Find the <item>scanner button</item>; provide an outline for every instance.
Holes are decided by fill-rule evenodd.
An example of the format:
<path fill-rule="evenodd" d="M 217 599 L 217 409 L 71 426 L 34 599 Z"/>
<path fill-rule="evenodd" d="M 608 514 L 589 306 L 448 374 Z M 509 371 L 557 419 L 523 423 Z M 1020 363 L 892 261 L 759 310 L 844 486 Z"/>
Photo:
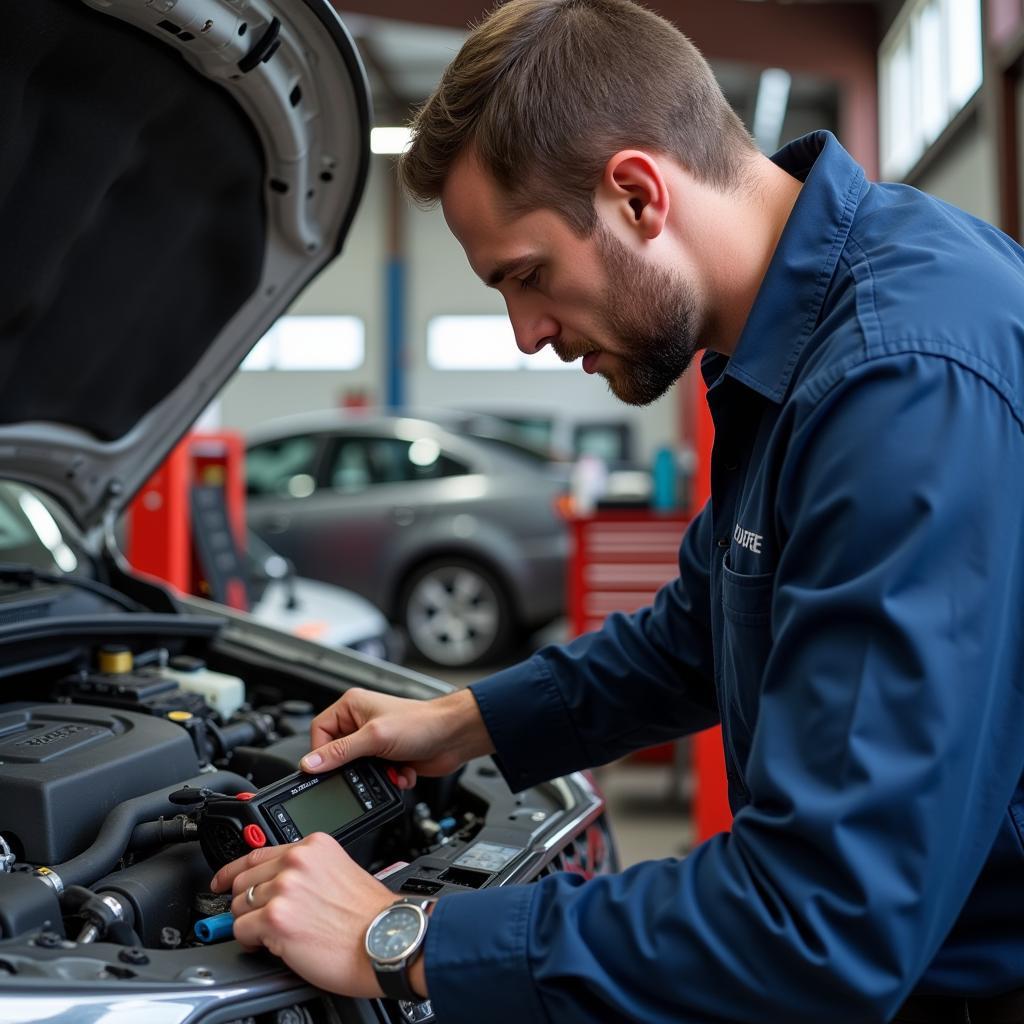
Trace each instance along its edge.
<path fill-rule="evenodd" d="M 265 846 L 267 842 L 266 836 L 261 828 L 257 825 L 253 824 L 249 824 L 244 828 L 242 833 L 244 841 L 252 848 L 259 848 Z"/>

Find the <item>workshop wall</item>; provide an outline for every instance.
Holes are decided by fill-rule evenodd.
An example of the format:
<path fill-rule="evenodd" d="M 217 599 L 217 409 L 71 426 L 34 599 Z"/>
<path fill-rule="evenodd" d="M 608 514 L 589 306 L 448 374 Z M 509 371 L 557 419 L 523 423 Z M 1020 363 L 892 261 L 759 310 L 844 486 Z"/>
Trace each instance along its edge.
<path fill-rule="evenodd" d="M 426 330 L 431 317 L 446 314 L 506 314 L 499 294 L 485 287 L 469 268 L 461 248 L 448 229 L 439 209 L 423 211 L 408 204 L 405 210 L 407 267 L 405 392 L 407 405 L 424 408 L 459 406 L 508 409 L 521 405 L 570 413 L 580 409 L 592 418 L 604 415 L 630 419 L 636 424 L 638 454 L 646 463 L 657 448 L 678 438 L 678 404 L 671 393 L 654 406 L 642 410 L 630 409 L 609 394 L 602 378 L 588 377 L 580 371 L 437 371 L 427 365 Z M 339 406 L 344 393 L 363 390 L 377 401 L 386 394 L 385 335 L 385 278 L 387 207 L 391 159 L 373 157 L 367 192 L 342 255 L 316 278 L 289 311 L 296 314 L 351 314 L 363 318 L 366 326 L 366 358 L 362 368 L 349 372 L 239 372 L 220 395 L 219 420 L 222 426 L 245 430 L 270 419 L 303 411 Z"/>
<path fill-rule="evenodd" d="M 387 197 L 381 173 L 371 173 L 366 192 L 341 255 L 321 272 L 288 310 L 295 314 L 346 314 L 360 317 L 365 323 L 366 359 L 359 369 L 341 372 L 269 371 L 239 371 L 220 394 L 219 420 L 226 427 L 246 430 L 270 419 L 299 412 L 335 407 L 346 392 L 362 390 L 379 395 L 384 377 L 384 278 L 385 242 L 382 228 L 384 204 Z M 376 159 L 373 164 L 375 172 L 379 163 Z"/>
<path fill-rule="evenodd" d="M 998 200 L 994 141 L 984 129 L 982 117 L 976 116 L 950 140 L 936 160 L 919 176 L 912 180 L 912 184 L 988 222 L 998 223 Z"/>

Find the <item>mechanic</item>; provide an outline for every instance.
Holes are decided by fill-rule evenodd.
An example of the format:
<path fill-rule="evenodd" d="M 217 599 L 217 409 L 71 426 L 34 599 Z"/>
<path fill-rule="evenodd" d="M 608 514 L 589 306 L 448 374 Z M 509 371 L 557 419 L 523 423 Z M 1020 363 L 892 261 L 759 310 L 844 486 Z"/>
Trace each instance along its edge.
<path fill-rule="evenodd" d="M 650 862 L 589 882 L 568 874 L 438 901 L 408 979 L 444 1022 L 755 1022 L 1024 1021 L 1024 980 L 1024 530 L 1024 251 L 994 228 L 906 186 L 872 184 L 830 133 L 809 134 L 769 159 L 758 153 L 694 47 L 667 22 L 626 0 L 511 0 L 474 30 L 417 119 L 400 174 L 416 200 L 438 200 L 474 271 L 505 298 L 519 348 L 530 354 L 546 345 L 603 377 L 623 401 L 644 405 L 666 392 L 699 349 L 715 430 L 711 501 L 682 538 L 679 576 L 647 608 L 434 702 L 419 703 L 353 690 L 316 719 L 304 768 L 319 771 L 367 754 L 403 763 L 403 786 L 492 752 L 515 790 L 722 722 L 734 825 L 684 858 Z M 370 920 L 396 898 L 322 836 L 296 847 L 260 849 L 220 871 L 214 884 L 235 893 L 236 937 L 276 952 L 312 983 L 355 996 L 381 993 L 362 943 Z"/>

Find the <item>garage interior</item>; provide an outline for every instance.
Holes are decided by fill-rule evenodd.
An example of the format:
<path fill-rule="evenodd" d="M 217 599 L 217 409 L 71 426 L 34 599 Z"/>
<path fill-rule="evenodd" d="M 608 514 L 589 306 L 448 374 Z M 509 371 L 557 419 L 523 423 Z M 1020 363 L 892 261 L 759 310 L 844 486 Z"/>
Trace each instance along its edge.
<path fill-rule="evenodd" d="M 188 646 L 210 623 L 182 642 L 183 656 L 154 643 L 137 664 L 176 675 L 197 705 L 244 717 L 227 728 L 197 726 L 189 711 L 171 710 L 197 748 L 226 753 L 232 727 L 243 758 L 274 731 L 248 704 L 240 678 L 246 665 L 276 715 L 308 727 L 315 700 L 302 672 L 320 657 L 355 651 L 356 680 L 382 681 L 420 697 L 459 689 L 599 627 L 609 615 L 642 610 L 678 572 L 679 538 L 709 500 L 714 434 L 698 360 L 663 398 L 645 407 L 626 405 L 595 375 L 544 350 L 532 356 L 519 351 L 502 296 L 474 275 L 439 206 L 424 210 L 404 194 L 395 170 L 411 121 L 490 4 L 479 0 L 331 0 L 360 58 L 370 100 L 365 187 L 341 249 L 267 328 L 223 387 L 195 399 L 198 418 L 115 515 L 100 516 L 94 493 L 87 535 L 119 547 L 133 600 L 148 593 L 130 574 L 161 581 L 209 618 L 251 622 L 305 642 L 293 692 L 265 665 L 229 652 L 209 673 Z M 764 155 L 821 128 L 834 134 L 872 181 L 904 182 L 1024 241 L 1024 0 L 644 0 L 691 38 L 709 62 L 725 96 Z M 720 731 L 714 729 L 595 768 L 622 868 L 660 858 L 682 858 L 731 823 Z M 60 573 L 74 573 L 82 561 L 38 480 L 29 472 L 0 482 L 0 583 L 25 583 L 3 543 L 6 521 L 29 523 Z M 115 449 L 135 423 L 121 388 L 112 386 L 82 429 Z M 102 668 L 59 681 L 56 702 L 96 696 L 125 663 L 127 649 L 96 646 Z M 240 295 L 260 276 L 258 241 L 239 235 L 223 241 L 209 266 L 229 265 Z M 240 221 L 264 186 L 256 174 L 213 184 Z M 47 354 L 25 345 L 19 366 L 0 364 L 7 379 L 26 369 L 53 384 Z M 192 776 L 193 747 L 153 731 L 153 749 L 166 747 L 182 778 Z M 398 779 L 368 773 L 351 782 L 378 809 Z M 203 264 L 191 278 L 159 288 L 168 307 L 189 309 L 188 294 L 209 269 Z M 346 172 L 324 160 L 302 201 L 315 202 Z M 282 729 L 276 769 L 297 762 L 306 739 Z M 431 816 L 425 801 L 414 812 L 435 838 L 456 832 L 455 817 Z M 25 267 L 12 255 L 5 257 L 8 302 L 20 301 Z M 206 793 L 208 801 L 246 799 L 215 774 L 213 753 L 201 769 L 229 791 Z M 33 683 L 53 668 L 32 648 L 23 672 Z M 501 821 L 554 813 L 515 801 Z M 271 199 L 296 200 L 293 182 L 270 178 Z M 0 822 L 0 879 L 16 860 Z M 168 374 L 206 357 L 182 345 Z M 129 168 L 133 149 L 109 127 L 110 145 Z M 264 155 L 246 125 L 231 147 Z M 90 389 L 118 378 L 114 364 L 95 367 Z M 497 771 L 472 771 L 482 791 L 498 787 Z M 270 29 L 253 51 L 269 62 L 276 46 Z M 194 38 L 171 20 L 175 0 L 167 0 L 165 32 Z M 146 387 L 161 397 L 161 368 L 149 367 Z M 75 729 L 107 727 L 94 707 Z M 0 340 L 17 335 L 25 320 L 0 322 Z M 0 896 L 0 940 L 14 935 Z M 69 494 L 79 485 L 74 461 L 65 474 Z M 58 423 L 64 384 L 51 387 Z M 57 197 L 50 215 L 60 225 L 66 212 Z M 295 86 L 290 107 L 312 102 Z M 69 133 L 77 115 L 70 109 L 59 123 Z M 0 608 L 0 628 L 20 621 Z M 27 305 L 44 306 L 45 288 Z M 762 541 L 748 532 L 741 547 Z"/>

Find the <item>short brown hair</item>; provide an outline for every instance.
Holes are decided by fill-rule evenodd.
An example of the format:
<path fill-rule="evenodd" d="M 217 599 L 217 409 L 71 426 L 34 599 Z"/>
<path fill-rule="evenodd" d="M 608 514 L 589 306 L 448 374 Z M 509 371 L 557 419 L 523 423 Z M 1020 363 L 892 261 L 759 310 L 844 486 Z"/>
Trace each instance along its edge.
<path fill-rule="evenodd" d="M 754 149 L 749 133 L 725 99 L 709 67 L 695 46 L 668 21 L 630 0 L 512 0 L 494 9 L 473 31 L 414 120 L 411 144 L 398 163 L 405 190 L 422 205 L 436 203 L 455 158 L 470 147 L 505 192 L 513 210 L 551 208 L 560 212 L 579 235 L 590 235 L 597 221 L 592 199 L 608 159 L 621 148 L 646 148 L 675 157 L 699 180 L 725 190 L 740 183 L 744 161 Z"/>

